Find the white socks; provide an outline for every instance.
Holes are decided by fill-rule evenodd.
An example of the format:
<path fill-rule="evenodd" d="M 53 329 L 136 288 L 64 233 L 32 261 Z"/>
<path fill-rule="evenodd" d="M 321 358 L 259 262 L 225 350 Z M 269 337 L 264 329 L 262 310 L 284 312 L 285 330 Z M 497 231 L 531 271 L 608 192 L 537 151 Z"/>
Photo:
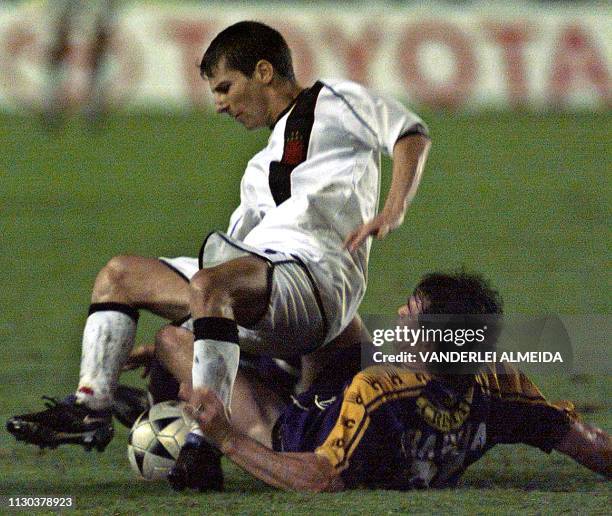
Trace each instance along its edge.
<path fill-rule="evenodd" d="M 192 369 L 192 383 L 194 388 L 206 386 L 214 390 L 219 396 L 225 407 L 229 409 L 234 383 L 237 373 L 240 354 L 239 346 L 234 343 L 207 339 L 195 341 L 194 346 L 194 355 Z"/>
<path fill-rule="evenodd" d="M 117 303 L 98 303 L 92 305 L 83 333 L 82 350 L 79 385 L 76 394 L 78 401 L 95 410 L 105 409 L 110 407 L 121 370 L 134 344 L 138 314 L 137 310 L 125 305 Z"/>
<path fill-rule="evenodd" d="M 233 388 L 238 369 L 240 354 L 240 349 L 238 345 L 238 334 L 236 322 L 230 319 L 211 317 L 205 317 L 194 320 L 194 348 L 192 370 L 192 385 L 194 389 L 200 387 L 209 387 L 218 394 L 226 409 L 229 410 Z M 199 435 L 203 435 L 195 421 L 191 431 Z"/>

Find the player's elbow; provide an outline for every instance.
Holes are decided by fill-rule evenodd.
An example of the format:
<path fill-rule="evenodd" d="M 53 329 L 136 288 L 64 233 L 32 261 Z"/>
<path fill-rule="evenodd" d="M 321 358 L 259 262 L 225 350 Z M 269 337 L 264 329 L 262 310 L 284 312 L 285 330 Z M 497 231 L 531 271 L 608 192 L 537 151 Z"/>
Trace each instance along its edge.
<path fill-rule="evenodd" d="M 340 477 L 335 471 L 331 465 L 327 460 L 320 457 L 316 457 L 316 462 L 311 467 L 303 469 L 304 476 L 300 479 L 296 478 L 292 489 L 297 491 L 315 493 L 342 491 L 343 487 L 343 483 Z"/>
<path fill-rule="evenodd" d="M 311 478 L 297 486 L 294 486 L 294 490 L 302 492 L 317 493 L 340 491 L 342 489 L 334 479 L 330 477 L 321 475 L 316 477 Z"/>

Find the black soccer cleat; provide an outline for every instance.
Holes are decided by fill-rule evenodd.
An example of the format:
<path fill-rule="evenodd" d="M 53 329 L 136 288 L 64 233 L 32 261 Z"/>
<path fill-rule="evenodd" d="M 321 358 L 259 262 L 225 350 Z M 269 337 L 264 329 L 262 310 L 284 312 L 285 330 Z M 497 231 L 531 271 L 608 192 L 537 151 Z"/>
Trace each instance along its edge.
<path fill-rule="evenodd" d="M 135 422 L 142 413 L 150 408 L 150 406 L 147 394 L 144 390 L 124 385 L 118 385 L 114 395 L 112 406 L 112 414 L 122 425 L 131 428 Z"/>
<path fill-rule="evenodd" d="M 192 434 L 188 434 L 187 441 L 181 449 L 175 464 L 168 473 L 167 478 L 172 488 L 176 491 L 181 491 L 187 488 L 202 492 L 207 491 L 222 491 L 224 479 L 221 464 L 221 453 L 205 441 L 202 437 Z"/>
<path fill-rule="evenodd" d="M 86 451 L 95 449 L 100 452 L 104 450 L 114 435 L 110 410 L 92 410 L 84 405 L 76 403 L 76 397 L 72 395 L 60 401 L 43 395 L 47 409 L 39 412 L 14 416 L 7 421 L 6 428 L 18 441 L 23 441 L 44 448 L 55 448 L 59 445 L 66 444 L 75 444 L 83 446 Z"/>

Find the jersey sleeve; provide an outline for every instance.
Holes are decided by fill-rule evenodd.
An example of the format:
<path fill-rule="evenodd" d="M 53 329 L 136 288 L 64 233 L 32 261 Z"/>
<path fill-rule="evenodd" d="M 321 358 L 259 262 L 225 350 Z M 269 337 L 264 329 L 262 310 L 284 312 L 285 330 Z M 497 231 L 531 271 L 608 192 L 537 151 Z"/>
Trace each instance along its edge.
<path fill-rule="evenodd" d="M 247 208 L 242 204 L 231 214 L 227 232 L 228 236 L 243 241 L 251 230 L 258 225 L 261 220 L 261 217 L 254 209 Z"/>
<path fill-rule="evenodd" d="M 314 452 L 325 457 L 340 474 L 347 487 L 354 487 L 362 485 L 376 486 L 376 479 L 386 479 L 383 484 L 388 487 L 388 481 L 396 476 L 396 472 L 386 470 L 393 465 L 398 446 L 395 438 L 400 436 L 395 430 L 394 410 L 388 409 L 389 402 L 408 397 L 415 397 L 424 385 L 414 374 L 401 374 L 392 369 L 374 367 L 363 371 L 355 376 L 349 387 L 345 390 L 342 405 L 336 422 L 325 440 Z"/>
<path fill-rule="evenodd" d="M 571 422 L 580 418 L 569 400 L 555 403 L 548 402 L 536 385 L 523 373 L 508 364 L 497 364 L 495 373 L 486 374 L 482 383 L 490 396 L 491 402 L 488 425 L 490 436 L 495 443 L 500 444 L 521 443 L 536 447 L 549 454 L 568 431 Z"/>
<path fill-rule="evenodd" d="M 343 82 L 327 86 L 343 105 L 342 123 L 347 131 L 363 144 L 391 156 L 396 142 L 401 138 L 413 134 L 422 134 L 428 137 L 428 130 L 421 118 L 396 100 L 373 92 L 358 84 L 350 82 Z"/>

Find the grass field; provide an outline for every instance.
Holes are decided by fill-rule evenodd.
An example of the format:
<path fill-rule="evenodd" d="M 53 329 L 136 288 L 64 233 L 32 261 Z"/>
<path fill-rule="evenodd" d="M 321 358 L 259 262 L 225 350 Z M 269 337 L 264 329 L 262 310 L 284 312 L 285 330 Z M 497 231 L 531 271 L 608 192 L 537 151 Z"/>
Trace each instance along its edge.
<path fill-rule="evenodd" d="M 110 256 L 129 253 L 150 256 L 194 255 L 210 228 L 223 228 L 238 199 L 238 183 L 246 161 L 266 140 L 267 132 L 246 133 L 228 121 L 197 114 L 185 116 L 149 116 L 113 117 L 103 132 L 91 133 L 76 119 L 63 130 L 49 134 L 35 119 L 0 116 L 0 273 L 2 277 L 0 299 L 0 419 L 39 408 L 41 394 L 62 396 L 74 389 L 78 376 L 80 337 L 94 277 Z M 606 115 L 546 115 L 493 113 L 484 115 L 426 114 L 434 143 L 423 184 L 402 228 L 374 246 L 370 268 L 370 284 L 362 312 L 384 313 L 394 309 L 423 272 L 462 266 L 484 272 L 502 292 L 509 313 L 607 314 L 611 313 L 609 261 L 611 121 Z M 364 490 L 327 496 L 275 492 L 228 464 L 226 493 L 210 495 L 174 494 L 166 485 L 136 481 L 126 459 L 126 430 L 119 428 L 117 437 L 104 454 L 86 454 L 76 447 L 41 453 L 36 448 L 16 443 L 7 432 L 0 432 L 0 495 L 76 495 L 77 510 L 87 513 L 246 513 L 283 512 L 295 514 L 346 513 L 609 513 L 612 491 L 609 483 L 559 455 L 548 456 L 526 447 L 498 447 L 468 471 L 459 490 L 403 493 Z M 575 400 L 587 419 L 612 432 L 612 375 L 537 378 L 546 396 Z M 139 341 L 149 340 L 160 321 L 147 315 L 140 326 Z M 138 384 L 137 374 L 130 375 L 129 383 Z"/>

